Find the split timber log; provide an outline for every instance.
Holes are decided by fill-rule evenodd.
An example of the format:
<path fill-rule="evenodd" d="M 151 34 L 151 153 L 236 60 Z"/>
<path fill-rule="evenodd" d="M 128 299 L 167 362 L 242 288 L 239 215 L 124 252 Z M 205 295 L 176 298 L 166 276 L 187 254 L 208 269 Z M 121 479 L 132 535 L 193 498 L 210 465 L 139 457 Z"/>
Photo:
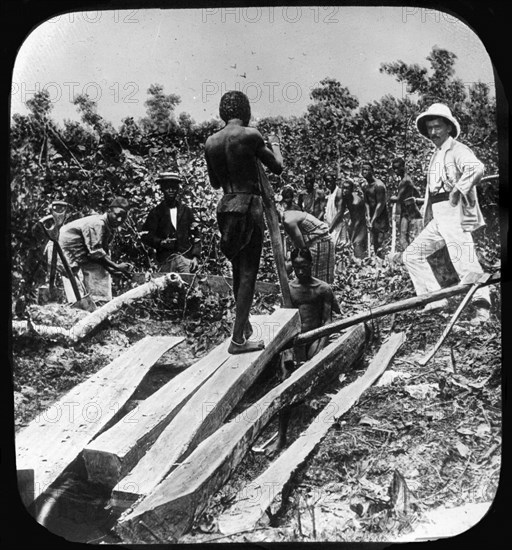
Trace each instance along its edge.
<path fill-rule="evenodd" d="M 219 517 L 218 526 L 221 533 L 230 535 L 243 531 L 254 529 L 259 520 L 265 515 L 266 510 L 270 509 L 271 514 L 276 514 L 283 502 L 285 489 L 291 477 L 314 450 L 324 437 L 332 425 L 356 403 L 367 389 L 382 375 L 405 340 L 405 333 L 394 333 L 373 358 L 365 373 L 355 381 L 341 389 L 304 432 L 273 462 L 265 472 L 238 492 L 233 505 Z"/>
<path fill-rule="evenodd" d="M 112 493 L 111 505 L 118 510 L 124 510 L 142 497 L 149 494 L 167 475 L 173 469 L 190 454 L 197 445 L 216 430 L 237 404 L 264 368 L 286 343 L 300 332 L 300 321 L 298 309 L 279 309 L 270 316 L 256 316 L 250 320 L 254 329 L 253 339 L 264 339 L 266 347 L 262 350 L 238 355 L 233 355 L 205 382 L 167 426 L 133 470 L 117 484 Z"/>
<path fill-rule="evenodd" d="M 381 306 L 376 307 L 368 311 L 363 312 L 344 319 L 339 320 L 316 329 L 300 334 L 294 341 L 289 343 L 288 348 L 294 345 L 305 344 L 334 333 L 339 332 L 349 327 L 363 322 L 390 314 L 403 311 L 428 304 L 435 301 L 457 295 L 467 293 L 472 284 L 461 284 L 463 283 L 436 291 Z M 495 273 L 480 286 L 499 283 L 501 279 L 500 274 Z"/>
<path fill-rule="evenodd" d="M 71 343 L 75 343 L 86 337 L 89 333 L 103 321 L 127 304 L 135 300 L 147 297 L 170 286 L 182 286 L 183 282 L 180 276 L 174 273 L 169 273 L 157 279 L 152 280 L 144 284 L 130 290 L 115 298 L 82 319 L 68 330 L 57 327 L 35 325 L 27 321 L 13 321 L 12 326 L 13 335 L 33 334 L 45 338 L 62 338 Z"/>
<path fill-rule="evenodd" d="M 221 295 L 227 295 L 232 292 L 233 282 L 232 278 L 218 275 L 207 275 L 192 273 L 180 273 L 179 275 L 187 285 L 193 284 L 205 289 L 205 291 L 217 293 Z M 257 281 L 255 287 L 256 292 L 262 294 L 279 294 L 279 285 L 274 283 L 262 281 Z M 132 281 L 138 284 L 143 284 L 146 279 L 146 273 L 136 273 L 132 275 Z M 152 274 L 152 278 L 157 278 L 166 274 L 157 272 Z"/>
<path fill-rule="evenodd" d="M 131 423 L 120 421 L 103 433 L 84 448 L 83 455 L 89 480 L 103 485 L 112 489 L 139 461 L 165 428 L 186 404 L 194 393 L 212 376 L 215 371 L 232 356 L 227 352 L 229 340 L 218 346 L 211 352 L 175 377 L 146 399 L 139 403 L 135 414 L 130 413 L 132 419 Z"/>
<path fill-rule="evenodd" d="M 133 394 L 153 364 L 166 352 L 184 340 L 182 337 L 151 337 L 147 336 L 135 344 L 119 357 L 86 380 L 76 386 L 18 433 L 15 438 L 17 471 L 25 471 L 22 476 L 27 477 L 26 469 L 33 471 L 34 483 L 28 494 L 23 495 L 23 501 L 31 503 L 47 491 L 50 486 L 79 455 L 84 447 L 97 435 L 118 419 L 119 412 Z"/>
<path fill-rule="evenodd" d="M 317 386 L 336 373 L 347 369 L 362 355 L 366 340 L 367 330 L 362 324 L 353 328 L 326 347 L 298 369 L 288 378 L 235 418 L 220 428 L 206 439 L 166 478 L 144 499 L 120 517 L 116 529 L 125 542 L 154 542 L 159 539 L 174 542 L 191 527 L 193 520 L 206 506 L 209 498 L 223 485 L 243 459 L 253 442 L 275 414 L 286 405 L 301 401 Z"/>

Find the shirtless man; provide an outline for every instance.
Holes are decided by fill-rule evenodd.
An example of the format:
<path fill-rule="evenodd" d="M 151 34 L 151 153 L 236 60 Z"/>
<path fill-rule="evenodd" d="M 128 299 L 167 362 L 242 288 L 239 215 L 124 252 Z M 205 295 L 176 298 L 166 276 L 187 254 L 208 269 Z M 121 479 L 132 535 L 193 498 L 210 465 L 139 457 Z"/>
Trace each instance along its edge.
<path fill-rule="evenodd" d="M 302 192 L 299 196 L 299 205 L 300 209 L 312 215 L 321 221 L 323 220 L 325 205 L 325 192 L 315 187 L 315 175 L 312 173 L 307 173 L 304 178 L 305 192 Z"/>
<path fill-rule="evenodd" d="M 372 162 L 363 162 L 361 169 L 361 174 L 366 179 L 367 184 L 364 190 L 364 197 L 367 209 L 368 221 L 368 228 L 371 233 L 374 250 L 379 257 L 383 257 L 383 252 L 382 248 L 386 234 L 389 229 L 389 223 L 388 214 L 386 206 L 386 186 L 382 181 L 374 177 Z"/>
<path fill-rule="evenodd" d="M 330 227 L 330 232 L 335 232 L 338 225 L 342 223 L 345 210 L 348 210 L 350 218 L 349 233 L 349 237 L 354 249 L 354 253 L 355 257 L 360 259 L 365 257 L 367 252 L 367 231 L 365 213 L 365 203 L 354 189 L 354 182 L 349 178 L 345 177 L 342 183 L 341 194 L 341 202 L 339 211 L 333 220 Z"/>
<path fill-rule="evenodd" d="M 398 190 L 396 196 L 391 197 L 390 202 L 396 202 L 399 209 L 397 216 L 399 222 L 400 234 L 400 244 L 403 252 L 422 230 L 423 223 L 421 213 L 417 206 L 417 202 L 419 202 L 420 193 L 414 184 L 411 178 L 405 169 L 405 162 L 403 158 L 395 158 L 392 162 L 392 170 L 400 179 Z"/>
<path fill-rule="evenodd" d="M 340 308 L 330 285 L 312 276 L 312 257 L 310 252 L 307 248 L 301 249 L 292 249 L 291 258 L 293 267 L 296 277 L 290 284 L 291 299 L 293 307 L 298 308 L 301 321 L 301 333 L 307 332 L 332 321 L 332 311 L 340 314 Z M 328 340 L 327 336 L 310 343 L 294 347 L 293 352 L 297 364 L 310 359 L 324 347 Z M 287 407 L 279 414 L 279 421 L 278 438 L 275 444 L 268 448 L 267 455 L 271 456 L 282 449 L 286 443 L 286 434 L 292 407 Z M 291 355 L 284 352 L 286 364 L 284 366 L 287 373 L 290 369 L 290 363 Z"/>
<path fill-rule="evenodd" d="M 269 145 L 266 145 L 258 129 L 248 127 L 251 116 L 250 104 L 246 95 L 239 91 L 229 91 L 222 96 L 219 109 L 220 118 L 225 122 L 225 127 L 208 138 L 205 144 L 205 153 L 210 183 L 214 189 L 223 188 L 224 194 L 217 206 L 217 218 L 221 235 L 221 250 L 233 265 L 233 289 L 236 305 L 236 312 L 231 342 L 228 351 L 233 354 L 245 353 L 263 349 L 263 341 L 249 341 L 252 331 L 249 319 L 262 248 L 264 226 L 263 221 L 263 210 L 259 179 L 259 160 L 275 174 L 281 174 L 283 166 L 277 135 L 269 135 Z"/>

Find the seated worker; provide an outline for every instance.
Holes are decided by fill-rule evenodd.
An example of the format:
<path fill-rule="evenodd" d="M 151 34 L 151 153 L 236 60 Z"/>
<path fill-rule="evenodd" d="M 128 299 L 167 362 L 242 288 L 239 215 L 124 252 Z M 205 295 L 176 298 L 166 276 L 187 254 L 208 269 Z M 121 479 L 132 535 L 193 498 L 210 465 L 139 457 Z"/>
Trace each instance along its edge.
<path fill-rule="evenodd" d="M 281 215 L 283 226 L 295 248 L 308 248 L 312 257 L 312 272 L 313 276 L 321 280 L 330 284 L 334 281 L 335 253 L 335 246 L 327 224 L 319 220 L 309 213 L 295 210 L 285 210 Z"/>
<path fill-rule="evenodd" d="M 88 293 L 95 303 L 111 301 L 112 297 L 112 287 L 111 274 L 128 274 L 131 269 L 131 265 L 127 263 L 114 263 L 109 256 L 109 247 L 114 235 L 114 231 L 124 223 L 128 214 L 129 202 L 123 197 L 117 197 L 112 200 L 106 213 L 87 216 L 70 222 L 61 227 L 59 237 L 59 243 L 75 276 L 81 295 Z M 67 300 L 74 303 L 76 299 L 70 280 L 63 275 L 62 277 Z"/>
<path fill-rule="evenodd" d="M 217 220 L 221 237 L 220 248 L 232 265 L 233 279 L 233 290 L 235 301 L 235 320 L 228 352 L 232 354 L 246 353 L 263 349 L 265 343 L 261 340 L 253 341 L 249 339 L 253 331 L 249 319 L 262 250 L 264 232 L 263 209 L 260 179 L 264 164 L 273 174 L 280 174 L 283 169 L 283 161 L 278 137 L 271 133 L 266 144 L 259 130 L 248 126 L 251 119 L 251 110 L 248 97 L 240 91 L 234 90 L 225 93 L 220 99 L 219 114 L 225 124 L 223 128 L 208 138 L 205 144 L 205 154 L 210 183 L 214 189 L 222 188 L 223 194 L 217 206 Z"/>
<path fill-rule="evenodd" d="M 423 227 L 422 215 L 417 206 L 417 202 L 419 202 L 420 193 L 414 184 L 410 176 L 405 169 L 405 162 L 403 158 L 395 158 L 392 162 L 392 170 L 400 179 L 398 190 L 396 196 L 391 197 L 390 202 L 397 202 L 397 216 L 399 231 L 399 240 L 402 252 L 404 251 L 420 233 Z M 397 221 L 393 219 L 393 224 Z"/>
<path fill-rule="evenodd" d="M 331 322 L 332 318 L 332 311 L 340 314 L 340 308 L 330 285 L 312 276 L 312 266 L 313 262 L 311 254 L 307 248 L 293 249 L 291 253 L 291 259 L 296 278 L 289 284 L 293 308 L 298 308 L 301 321 L 301 333 L 307 332 Z M 327 335 L 311 343 L 294 347 L 293 352 L 296 364 L 309 360 L 325 346 L 328 340 Z M 279 428 L 277 442 L 266 451 L 270 455 L 281 450 L 286 443 L 286 434 L 291 411 L 291 407 L 286 407 L 279 416 Z M 288 350 L 282 353 L 283 369 L 285 375 L 290 370 L 290 363 L 294 363 Z"/>
<path fill-rule="evenodd" d="M 198 262 L 200 255 L 200 242 L 193 237 L 192 225 L 194 221 L 192 210 L 179 201 L 181 177 L 177 172 L 164 172 L 159 174 L 157 181 L 163 195 L 163 201 L 150 211 L 141 231 L 143 242 L 156 250 L 156 258 L 159 270 L 163 272 L 188 273 L 196 271 L 198 267 Z"/>
<path fill-rule="evenodd" d="M 299 194 L 299 205 L 300 209 L 312 215 L 318 219 L 323 220 L 325 205 L 325 192 L 315 187 L 315 175 L 312 173 L 307 173 L 304 179 L 305 191 Z"/>
<path fill-rule="evenodd" d="M 353 246 L 355 257 L 360 259 L 366 257 L 367 253 L 367 239 L 366 210 L 364 201 L 354 189 L 354 181 L 345 176 L 342 183 L 341 196 L 341 202 L 339 212 L 332 221 L 330 228 L 330 232 L 335 232 L 338 226 L 343 222 L 344 212 L 348 210 L 350 220 L 349 224 L 348 233 L 349 239 Z"/>

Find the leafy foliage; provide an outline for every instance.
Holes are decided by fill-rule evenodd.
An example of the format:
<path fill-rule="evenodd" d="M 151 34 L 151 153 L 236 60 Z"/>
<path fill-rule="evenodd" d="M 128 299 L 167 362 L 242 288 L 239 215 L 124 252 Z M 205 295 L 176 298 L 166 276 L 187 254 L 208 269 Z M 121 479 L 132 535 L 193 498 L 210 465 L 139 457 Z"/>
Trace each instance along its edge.
<path fill-rule="evenodd" d="M 11 178 L 13 289 L 15 295 L 23 292 L 23 281 L 28 281 L 42 243 L 33 238 L 32 228 L 54 198 L 64 199 L 72 205 L 73 210 L 69 219 L 105 210 L 113 195 L 125 195 L 133 204 L 128 222 L 118 233 L 114 242 L 113 256 L 132 262 L 139 271 L 155 268 L 151 252 L 142 244 L 138 231 L 149 211 L 160 199 L 154 176 L 161 170 L 179 170 L 187 182 L 182 199 L 193 207 L 202 237 L 205 268 L 214 273 L 227 273 L 228 264 L 218 249 L 219 236 L 214 210 L 220 193 L 209 186 L 204 156 L 204 141 L 223 125 L 217 118 L 198 124 L 186 113 L 174 114 L 181 98 L 174 94 L 166 94 L 162 85 L 153 83 L 148 90 L 147 116 L 138 121 L 127 116 L 117 130 L 97 112 L 97 105 L 83 94 L 73 100 L 83 122 L 65 120 L 60 126 L 51 117 L 52 104 L 47 91 L 38 92 L 27 104 L 28 115 L 13 114 L 11 128 Z M 377 174 L 394 192 L 396 184 L 388 171 L 393 156 L 403 156 L 413 177 L 420 188 L 424 185 L 425 164 L 431 152 L 428 144 L 415 130 L 414 119 L 431 101 L 445 101 L 452 109 L 463 129 L 461 140 L 469 145 L 486 165 L 488 173 L 497 173 L 497 153 L 496 106 L 487 83 L 475 82 L 467 88 L 455 75 L 456 55 L 435 47 L 427 58 L 431 69 L 400 61 L 382 64 L 381 71 L 404 83 L 410 95 L 400 98 L 389 96 L 362 106 L 347 88 L 333 78 L 325 78 L 310 94 L 311 102 L 303 115 L 292 117 L 268 117 L 254 122 L 264 136 L 274 132 L 281 136 L 285 167 L 282 176 L 268 176 L 276 191 L 286 183 L 300 189 L 306 172 L 314 173 L 321 187 L 324 174 L 337 174 L 340 162 L 370 160 L 375 164 Z M 488 226 L 476 236 L 491 259 L 496 257 L 499 232 L 497 185 L 481 185 L 480 198 Z M 267 238 L 260 270 L 260 279 L 275 281 L 276 275 L 270 244 Z"/>

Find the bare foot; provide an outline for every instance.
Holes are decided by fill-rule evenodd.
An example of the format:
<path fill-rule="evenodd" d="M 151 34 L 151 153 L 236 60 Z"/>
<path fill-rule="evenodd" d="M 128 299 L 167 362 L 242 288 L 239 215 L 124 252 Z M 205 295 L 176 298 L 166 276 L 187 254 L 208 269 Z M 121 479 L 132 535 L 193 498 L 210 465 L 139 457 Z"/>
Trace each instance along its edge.
<path fill-rule="evenodd" d="M 240 354 L 263 350 L 265 346 L 263 340 L 255 341 L 250 341 L 246 339 L 243 343 L 239 344 L 232 340 L 228 348 L 228 353 L 233 354 Z"/>
<path fill-rule="evenodd" d="M 254 331 L 252 326 L 250 322 L 248 321 L 247 320 L 244 330 L 244 336 L 248 341 L 252 335 Z"/>

